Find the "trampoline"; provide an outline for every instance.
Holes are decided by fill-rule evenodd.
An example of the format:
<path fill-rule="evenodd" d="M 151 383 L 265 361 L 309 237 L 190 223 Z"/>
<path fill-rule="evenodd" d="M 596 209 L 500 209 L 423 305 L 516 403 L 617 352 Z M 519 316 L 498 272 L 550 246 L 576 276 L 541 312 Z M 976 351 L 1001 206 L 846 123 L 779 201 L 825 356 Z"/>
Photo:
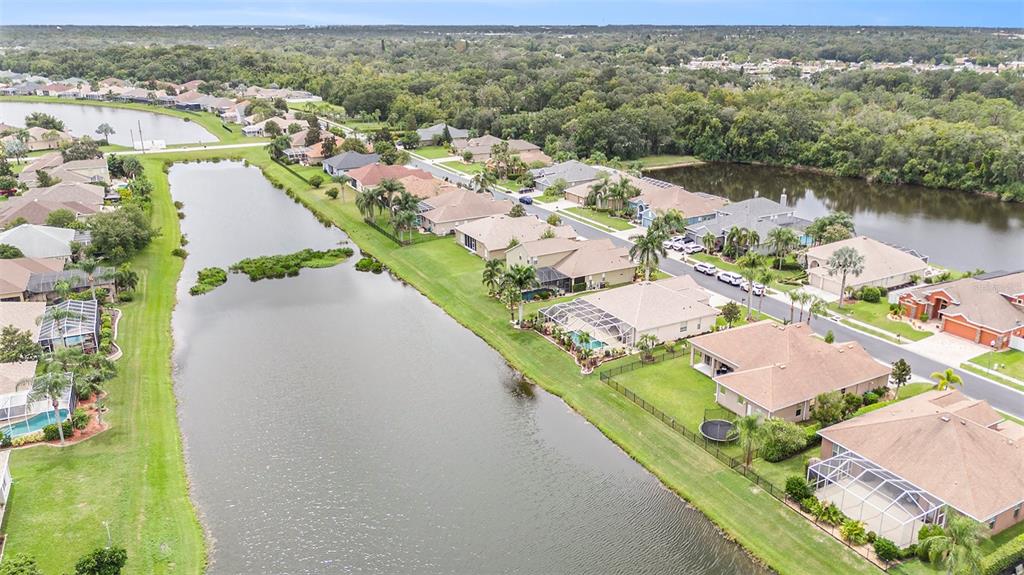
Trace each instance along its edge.
<path fill-rule="evenodd" d="M 713 441 L 722 442 L 732 442 L 735 438 L 734 432 L 735 426 L 731 421 L 720 419 L 707 419 L 700 426 L 700 433 L 706 438 Z"/>

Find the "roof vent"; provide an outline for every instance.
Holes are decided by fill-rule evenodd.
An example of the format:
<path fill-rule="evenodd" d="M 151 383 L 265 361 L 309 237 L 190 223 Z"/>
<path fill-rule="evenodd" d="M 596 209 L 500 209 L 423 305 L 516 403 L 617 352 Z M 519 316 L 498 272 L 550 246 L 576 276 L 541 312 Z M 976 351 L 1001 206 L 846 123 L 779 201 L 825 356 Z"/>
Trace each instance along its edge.
<path fill-rule="evenodd" d="M 947 415 L 943 415 L 939 418 L 944 422 L 948 422 L 950 421 L 950 417 Z"/>
<path fill-rule="evenodd" d="M 778 364 L 779 369 L 785 369 L 786 367 L 786 365 L 784 364 Z"/>

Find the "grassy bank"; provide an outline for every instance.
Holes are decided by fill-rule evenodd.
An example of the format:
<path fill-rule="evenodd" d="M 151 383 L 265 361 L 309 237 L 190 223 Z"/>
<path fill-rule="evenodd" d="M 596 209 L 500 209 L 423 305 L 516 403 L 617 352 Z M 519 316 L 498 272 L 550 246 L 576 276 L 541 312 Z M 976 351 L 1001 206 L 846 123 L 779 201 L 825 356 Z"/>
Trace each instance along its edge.
<path fill-rule="evenodd" d="M 6 101 L 17 102 L 32 102 L 94 106 L 128 109 L 143 111 L 187 119 L 201 126 L 218 139 L 221 144 L 241 143 L 249 140 L 241 133 L 241 126 L 235 126 L 227 127 L 216 115 L 206 112 L 198 112 L 186 111 L 154 105 L 134 103 L 70 99 L 51 96 L 5 96 L 0 98 L 0 102 Z"/>
<path fill-rule="evenodd" d="M 439 240 L 401 248 L 363 223 L 353 203 L 327 199 L 322 190 L 313 190 L 286 169 L 269 161 L 262 150 L 242 149 L 204 152 L 205 157 L 244 158 L 262 167 L 268 176 L 291 190 L 301 202 L 346 230 L 358 245 L 375 256 L 464 325 L 473 330 L 530 379 L 560 397 L 679 494 L 692 502 L 732 537 L 780 573 L 811 574 L 828 572 L 873 573 L 877 570 L 852 553 L 699 448 L 692 445 L 593 376 L 583 377 L 572 359 L 535 333 L 512 330 L 507 322 L 507 312 L 499 302 L 487 297 L 479 281 L 483 263 L 450 240 Z"/>
<path fill-rule="evenodd" d="M 137 300 L 123 306 L 124 315 L 119 324 L 118 343 L 125 353 L 118 363 L 119 376 L 107 384 L 110 430 L 82 443 L 61 449 L 43 446 L 14 451 L 10 460 L 14 483 L 7 513 L 7 554 L 26 553 L 36 557 L 45 573 L 69 573 L 78 557 L 107 542 L 104 522 L 109 522 L 113 542 L 127 548 L 129 558 L 126 573 L 199 573 L 204 569 L 205 549 L 201 528 L 189 497 L 171 378 L 171 315 L 175 302 L 175 286 L 183 261 L 169 254 L 179 241 L 178 221 L 171 200 L 166 177 L 157 161 L 143 159 L 147 174 L 153 184 L 153 221 L 163 232 L 133 261 L 140 278 Z"/>

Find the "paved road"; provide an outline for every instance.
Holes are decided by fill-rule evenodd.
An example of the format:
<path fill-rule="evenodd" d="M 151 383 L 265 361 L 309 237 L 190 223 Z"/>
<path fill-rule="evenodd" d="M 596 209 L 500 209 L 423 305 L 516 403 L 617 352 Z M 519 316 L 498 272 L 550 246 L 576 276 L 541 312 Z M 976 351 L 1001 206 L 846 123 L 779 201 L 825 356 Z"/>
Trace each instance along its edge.
<path fill-rule="evenodd" d="M 222 149 L 265 147 L 268 142 L 256 142 L 252 143 L 232 144 L 221 145 L 213 144 L 204 146 L 202 145 L 188 147 L 172 148 L 166 148 L 154 150 L 147 150 L 144 152 L 140 150 L 131 150 L 127 151 L 111 152 L 111 154 L 122 155 L 159 154 L 169 153 L 188 152 Z"/>
<path fill-rule="evenodd" d="M 910 363 L 915 375 L 926 378 L 933 372 L 944 370 L 949 366 L 909 351 L 902 347 L 884 340 L 868 335 L 827 318 L 815 317 L 811 325 L 815 332 L 822 334 L 832 329 L 837 341 L 857 341 L 875 358 L 888 363 L 903 358 Z M 958 369 L 964 381 L 963 391 L 972 397 L 985 400 L 998 409 L 1019 417 L 1024 417 L 1024 393 Z M 673 275 L 689 274 L 703 287 L 745 304 L 747 293 L 738 288 L 719 281 L 715 278 L 695 272 L 689 264 L 673 259 L 663 258 L 660 268 Z M 562 222 L 572 226 L 580 236 L 590 239 L 607 238 L 619 245 L 628 246 L 632 243 L 583 223 L 565 218 Z M 778 318 L 788 319 L 790 313 L 788 304 L 771 298 L 765 298 L 763 312 Z M 535 204 L 527 207 L 527 211 L 544 219 L 553 211 Z M 518 196 L 497 191 L 494 195 L 517 201 Z M 756 298 L 752 306 L 759 305 Z"/>

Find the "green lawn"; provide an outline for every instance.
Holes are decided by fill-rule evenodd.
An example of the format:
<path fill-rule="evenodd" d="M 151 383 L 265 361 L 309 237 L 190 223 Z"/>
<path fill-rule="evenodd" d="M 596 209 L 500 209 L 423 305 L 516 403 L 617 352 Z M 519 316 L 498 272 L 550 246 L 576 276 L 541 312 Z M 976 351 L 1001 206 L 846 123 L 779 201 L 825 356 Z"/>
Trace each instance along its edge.
<path fill-rule="evenodd" d="M 703 163 L 702 161 L 693 156 L 685 155 L 653 155 L 639 158 L 643 169 L 661 168 L 691 165 L 695 165 Z"/>
<path fill-rule="evenodd" d="M 637 227 L 622 219 L 614 217 L 607 213 L 584 207 L 573 207 L 566 210 L 577 215 L 599 223 L 607 227 L 617 231 L 622 231 L 631 229 Z"/>
<path fill-rule="evenodd" d="M 1002 376 L 993 374 L 980 368 L 973 362 L 966 363 L 962 363 L 960 367 L 965 370 L 1013 388 L 1024 391 L 1024 386 L 1023 386 L 1015 380 L 1012 380 Z"/>
<path fill-rule="evenodd" d="M 540 386 L 557 395 L 663 481 L 666 485 L 696 506 L 730 536 L 778 572 L 789 574 L 814 574 L 826 572 L 875 573 L 874 568 L 830 538 L 824 536 L 801 517 L 685 439 L 591 375 L 583 377 L 573 359 L 536 333 L 510 329 L 505 308 L 487 295 L 480 283 L 483 262 L 448 239 L 401 248 L 364 224 L 351 201 L 330 200 L 267 159 L 262 149 L 240 149 L 212 152 L 206 157 L 247 158 L 295 193 L 306 205 L 340 225 L 360 247 L 380 258 L 390 269 L 499 351 L 512 366 Z"/>
<path fill-rule="evenodd" d="M 512 192 L 517 192 L 523 188 L 523 185 L 517 181 L 508 179 L 501 179 L 497 181 L 497 185 L 506 189 Z"/>
<path fill-rule="evenodd" d="M 469 175 L 474 175 L 483 172 L 485 168 L 485 165 L 481 163 L 468 163 L 458 160 L 453 161 L 442 162 L 441 165 L 462 173 Z"/>
<path fill-rule="evenodd" d="M 794 476 L 806 477 L 806 461 L 812 457 L 820 457 L 820 445 L 814 444 L 782 461 L 773 463 L 760 459 L 756 459 L 753 464 L 754 470 L 775 485 L 784 490 L 786 481 L 789 477 Z"/>
<path fill-rule="evenodd" d="M 566 210 L 561 210 L 557 212 L 561 218 L 587 224 L 607 233 L 613 233 L 617 230 L 592 221 L 585 221 L 582 216 Z"/>
<path fill-rule="evenodd" d="M 4 97 L 3 101 L 40 102 L 96 106 L 139 110 L 177 117 L 197 123 L 217 138 L 221 144 L 228 144 L 248 142 L 253 140 L 244 136 L 239 125 L 231 125 L 223 123 L 221 119 L 215 115 L 205 112 L 198 112 L 186 111 L 146 104 L 85 100 L 72 100 L 48 96 L 24 96 Z"/>
<path fill-rule="evenodd" d="M 851 318 L 870 325 L 887 332 L 900 335 L 905 340 L 918 341 L 934 335 L 930 332 L 916 330 L 908 323 L 904 321 L 895 321 L 888 318 L 889 310 L 889 305 L 884 299 L 876 304 L 863 301 L 859 301 L 852 303 L 845 303 L 840 311 L 837 303 L 829 304 L 828 308 L 839 315 Z M 848 323 L 852 327 L 857 328 L 856 324 Z"/>
<path fill-rule="evenodd" d="M 562 196 L 554 195 L 541 194 L 533 197 L 534 201 L 538 203 L 552 203 L 564 198 Z"/>
<path fill-rule="evenodd" d="M 1015 379 L 1024 380 L 1024 351 L 1009 349 L 1004 351 L 986 353 L 969 360 L 975 364 L 999 372 Z"/>
<path fill-rule="evenodd" d="M 803 270 L 795 270 L 788 267 L 784 263 L 784 269 L 780 270 L 773 266 L 772 270 L 777 279 L 769 285 L 770 288 L 777 291 L 788 291 L 799 288 L 798 286 L 780 283 L 780 280 L 793 280 L 804 275 Z M 686 257 L 698 261 L 713 264 L 721 270 L 729 271 L 742 274 L 743 271 L 740 266 L 732 262 L 725 260 L 717 255 L 702 253 L 691 254 Z"/>
<path fill-rule="evenodd" d="M 451 156 L 453 155 L 446 146 L 425 146 L 427 147 L 422 147 L 411 150 L 412 153 L 428 159 L 438 159 Z"/>
<path fill-rule="evenodd" d="M 103 522 L 109 522 L 113 543 L 126 547 L 129 558 L 125 573 L 200 573 L 206 564 L 203 533 L 188 494 L 171 373 L 171 314 L 175 301 L 175 285 L 183 263 L 169 253 L 179 242 L 179 227 L 160 162 L 147 157 L 142 160 L 153 186 L 153 220 L 163 233 L 133 262 L 141 280 L 136 301 L 125 305 L 117 340 L 125 355 L 117 362 L 119 376 L 107 384 L 110 430 L 80 444 L 62 449 L 42 446 L 14 451 L 10 459 L 14 484 L 6 514 L 7 554 L 26 553 L 35 557 L 45 573 L 70 573 L 76 560 L 91 549 L 107 544 Z"/>
<path fill-rule="evenodd" d="M 381 129 L 387 127 L 387 122 L 371 122 L 351 121 L 347 121 L 343 123 L 343 125 L 353 130 L 366 133 L 379 131 Z"/>

